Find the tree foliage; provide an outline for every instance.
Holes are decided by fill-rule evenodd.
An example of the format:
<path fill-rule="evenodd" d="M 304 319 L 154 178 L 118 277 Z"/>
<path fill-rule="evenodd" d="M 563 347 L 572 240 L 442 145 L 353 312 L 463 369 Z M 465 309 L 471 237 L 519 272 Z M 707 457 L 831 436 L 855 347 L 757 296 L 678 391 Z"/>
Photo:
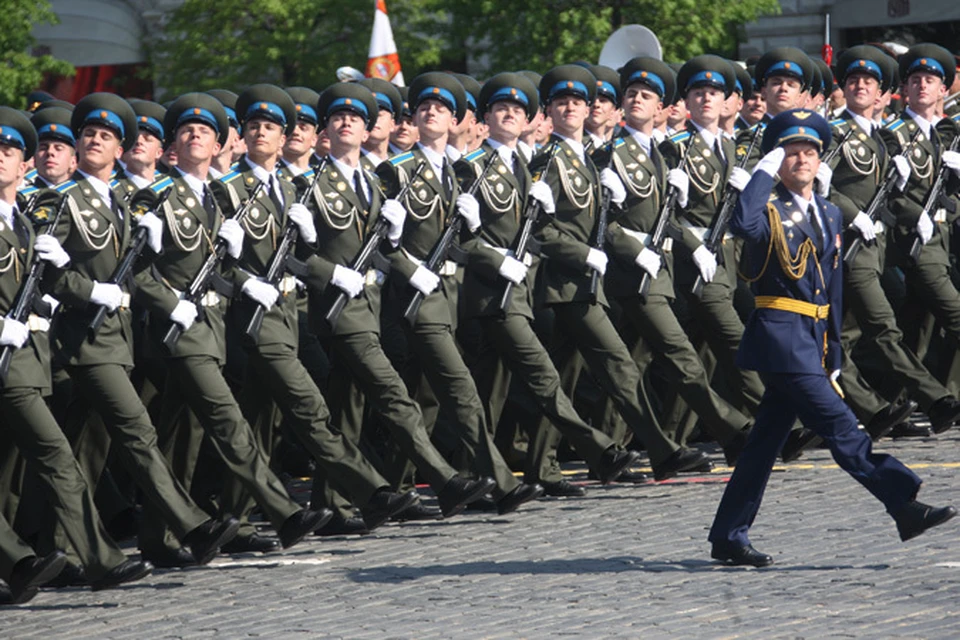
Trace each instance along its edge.
<path fill-rule="evenodd" d="M 35 41 L 31 34 L 32 26 L 38 23 L 47 23 L 56 24 L 58 21 L 47 0 L 4 0 L 0 18 L 0 104 L 21 108 L 26 107 L 26 97 L 29 92 L 40 86 L 45 73 L 60 75 L 70 75 L 74 73 L 72 65 L 48 55 L 34 56 L 30 50 Z"/>

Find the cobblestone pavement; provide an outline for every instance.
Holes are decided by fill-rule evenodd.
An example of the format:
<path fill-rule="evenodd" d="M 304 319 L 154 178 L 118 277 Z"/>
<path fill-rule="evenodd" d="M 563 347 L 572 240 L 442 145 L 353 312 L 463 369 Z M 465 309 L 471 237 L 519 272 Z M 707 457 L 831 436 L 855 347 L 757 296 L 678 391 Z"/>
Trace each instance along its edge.
<path fill-rule="evenodd" d="M 774 556 L 776 565 L 765 569 L 726 568 L 710 562 L 706 534 L 730 469 L 662 483 L 600 486 L 589 482 L 587 498 L 540 501 L 506 517 L 469 513 L 444 522 L 391 524 L 363 538 L 312 538 L 284 554 L 220 557 L 207 567 L 160 572 L 128 587 L 97 593 L 79 589 L 41 592 L 30 604 L 0 610 L 0 638 L 395 638 L 956 638 L 960 633 L 960 518 L 904 545 L 879 503 L 834 465 L 826 450 L 816 450 L 775 471 L 752 536 L 756 547 Z M 879 443 L 877 450 L 895 453 L 925 479 L 920 499 L 933 504 L 960 503 L 960 430 L 933 439 Z M 587 482 L 582 466 L 567 465 L 571 479 Z"/>

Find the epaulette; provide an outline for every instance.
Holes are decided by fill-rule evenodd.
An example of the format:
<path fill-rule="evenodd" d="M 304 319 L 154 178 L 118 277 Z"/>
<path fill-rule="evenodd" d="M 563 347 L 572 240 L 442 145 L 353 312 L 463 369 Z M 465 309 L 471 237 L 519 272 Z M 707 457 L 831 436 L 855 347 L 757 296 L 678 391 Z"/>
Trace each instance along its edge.
<path fill-rule="evenodd" d="M 235 171 L 238 170 L 239 165 L 239 161 L 236 161 L 230 165 L 230 169 L 231 171 Z"/>
<path fill-rule="evenodd" d="M 896 118 L 898 119 L 892 121 L 886 125 L 886 128 L 891 131 L 895 131 L 905 125 L 905 121 L 901 118 Z"/>
<path fill-rule="evenodd" d="M 57 192 L 62 194 L 65 193 L 72 188 L 77 186 L 77 182 L 73 180 L 69 180 L 65 182 L 58 185 L 54 188 Z"/>
<path fill-rule="evenodd" d="M 33 168 L 26 173 L 24 177 L 24 181 L 33 181 L 37 177 L 38 173 L 37 169 Z"/>
<path fill-rule="evenodd" d="M 396 156 L 388 160 L 392 166 L 397 166 L 414 158 L 414 154 L 411 150 L 402 154 Z"/>
<path fill-rule="evenodd" d="M 33 185 L 28 185 L 30 186 L 25 187 L 18 192 L 18 194 L 28 197 L 32 196 L 32 195 L 40 190 L 39 188 Z"/>
<path fill-rule="evenodd" d="M 120 181 L 116 179 L 112 179 L 109 184 L 109 185 L 111 189 L 115 189 L 119 187 L 120 185 Z"/>
<path fill-rule="evenodd" d="M 240 171 L 233 169 L 228 173 L 222 176 L 219 181 L 225 184 L 231 182 L 237 178 L 242 175 Z"/>
<path fill-rule="evenodd" d="M 115 178 L 118 172 L 118 170 L 115 165 L 110 175 L 111 179 Z"/>
<path fill-rule="evenodd" d="M 958 123 L 960 123 L 960 112 L 958 112 L 958 113 L 952 116 L 951 115 L 951 119 Z"/>
<path fill-rule="evenodd" d="M 473 161 L 482 157 L 486 154 L 486 150 L 480 148 L 464 156 L 464 160 L 468 162 L 473 162 Z"/>
<path fill-rule="evenodd" d="M 302 178 L 308 181 L 308 182 L 312 180 L 315 174 L 315 168 L 311 168 L 298 175 Z"/>
<path fill-rule="evenodd" d="M 148 187 L 156 193 L 160 193 L 163 190 L 169 187 L 173 184 L 173 178 L 168 176 L 164 176 L 157 180 Z"/>
<path fill-rule="evenodd" d="M 844 118 L 838 118 L 833 120 L 829 121 L 829 126 L 834 127 L 838 127 L 847 122 Z"/>
<path fill-rule="evenodd" d="M 622 138 L 615 138 L 612 142 L 612 148 L 616 149 L 621 147 L 622 146 L 626 143 L 625 139 L 621 137 Z"/>
<path fill-rule="evenodd" d="M 691 133 L 688 131 L 683 131 L 674 134 L 667 139 L 671 142 L 675 144 L 679 144 L 685 141 L 691 137 Z"/>

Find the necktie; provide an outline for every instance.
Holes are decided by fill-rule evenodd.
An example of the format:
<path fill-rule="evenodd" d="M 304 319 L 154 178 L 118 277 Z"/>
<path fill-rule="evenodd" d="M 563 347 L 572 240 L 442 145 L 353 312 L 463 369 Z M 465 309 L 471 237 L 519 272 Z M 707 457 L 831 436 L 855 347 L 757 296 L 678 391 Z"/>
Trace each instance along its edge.
<path fill-rule="evenodd" d="M 361 174 L 361 169 L 358 167 L 354 172 L 354 189 L 361 205 L 362 212 L 365 214 L 369 211 L 369 202 L 367 198 L 365 190 L 363 187 L 363 180 Z"/>
<path fill-rule="evenodd" d="M 448 161 L 444 158 L 442 166 L 442 183 L 445 193 L 445 199 L 449 202 L 452 198 L 452 179 Z"/>
<path fill-rule="evenodd" d="M 519 157 L 519 154 L 515 152 L 512 157 L 513 165 L 513 172 L 515 176 L 522 196 L 526 194 L 528 190 L 527 180 L 522 162 Z"/>
<path fill-rule="evenodd" d="M 726 167 L 727 163 L 726 158 L 722 150 L 722 146 L 721 141 L 723 133 L 718 133 L 715 139 L 714 147 L 714 151 L 718 160 L 722 166 Z"/>
<path fill-rule="evenodd" d="M 810 223 L 814 230 L 817 237 L 816 238 L 815 242 L 818 252 L 822 253 L 824 240 L 823 235 L 823 230 L 818 219 L 814 206 L 810 204 L 807 209 L 807 213 Z"/>
<path fill-rule="evenodd" d="M 11 226 L 15 233 L 19 241 L 21 248 L 25 248 L 29 246 L 29 234 L 21 222 L 17 214 L 17 210 L 15 208 L 12 212 Z"/>
<path fill-rule="evenodd" d="M 878 156 L 882 164 L 885 156 L 885 145 L 881 136 L 879 132 L 880 127 L 874 125 L 870 134 L 874 141 L 878 149 Z"/>
<path fill-rule="evenodd" d="M 269 179 L 270 187 L 270 197 L 274 204 L 279 218 L 283 219 L 284 205 L 283 198 L 278 179 L 275 174 L 271 174 Z"/>
<path fill-rule="evenodd" d="M 202 205 L 208 217 L 208 228 L 212 229 L 214 227 L 216 218 L 216 205 L 212 194 L 208 186 L 204 184 L 203 192 Z"/>

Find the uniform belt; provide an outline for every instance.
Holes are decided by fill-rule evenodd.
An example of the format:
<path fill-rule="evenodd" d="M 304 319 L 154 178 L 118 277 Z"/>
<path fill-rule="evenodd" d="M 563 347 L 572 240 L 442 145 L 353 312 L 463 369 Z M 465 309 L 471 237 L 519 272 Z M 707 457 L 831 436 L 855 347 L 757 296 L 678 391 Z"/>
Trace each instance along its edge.
<path fill-rule="evenodd" d="M 47 319 L 35 314 L 30 314 L 27 319 L 26 326 L 32 332 L 45 332 L 49 331 L 50 325 L 50 321 Z"/>
<path fill-rule="evenodd" d="M 458 266 L 457 262 L 450 260 L 445 260 L 438 271 L 436 275 L 441 276 L 451 276 L 456 274 Z M 424 266 L 424 261 L 417 258 L 409 253 L 406 249 L 402 249 L 403 254 L 411 261 L 420 266 Z"/>
<path fill-rule="evenodd" d="M 129 309 L 131 304 L 131 296 L 128 292 L 124 292 L 121 297 L 121 301 L 119 307 L 121 309 Z"/>
<path fill-rule="evenodd" d="M 296 290 L 297 279 L 291 275 L 285 275 L 278 284 L 278 289 L 281 294 L 285 296 Z"/>
<path fill-rule="evenodd" d="M 642 246 L 649 248 L 651 239 L 652 238 L 651 234 L 632 230 L 621 227 L 621 228 L 624 233 L 638 241 Z M 673 239 L 667 236 L 663 241 L 661 248 L 662 251 L 666 253 L 672 251 Z"/>
<path fill-rule="evenodd" d="M 483 246 L 497 252 L 501 255 L 507 257 L 515 258 L 515 254 L 513 250 L 503 248 L 495 246 L 485 241 L 481 241 Z M 527 251 L 522 261 L 524 265 L 528 267 L 532 266 L 532 255 Z"/>
<path fill-rule="evenodd" d="M 771 309 L 785 311 L 811 317 L 821 321 L 828 318 L 830 305 L 819 305 L 787 297 L 773 296 L 757 296 L 755 299 L 755 306 L 759 309 Z"/>
<path fill-rule="evenodd" d="M 710 228 L 695 225 L 687 220 L 683 219 L 681 221 L 681 225 L 692 232 L 701 242 L 705 242 L 710 232 Z M 733 234 L 726 232 L 723 238 L 724 241 L 732 240 L 734 238 Z"/>
<path fill-rule="evenodd" d="M 378 269 L 368 269 L 364 276 L 364 286 L 382 285 L 385 280 L 385 276 L 384 272 Z"/>

